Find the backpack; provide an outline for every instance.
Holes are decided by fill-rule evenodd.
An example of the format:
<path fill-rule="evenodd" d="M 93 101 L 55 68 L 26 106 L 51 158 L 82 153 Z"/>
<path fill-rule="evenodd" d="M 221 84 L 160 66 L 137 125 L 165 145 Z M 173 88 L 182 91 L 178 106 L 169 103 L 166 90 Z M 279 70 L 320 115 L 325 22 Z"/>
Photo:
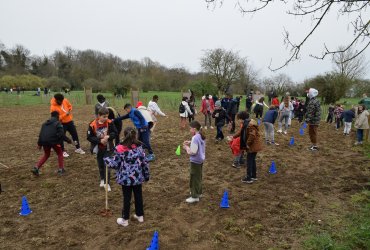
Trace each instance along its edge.
<path fill-rule="evenodd" d="M 181 101 L 179 108 L 179 113 L 184 113 L 186 109 L 185 108 L 185 107 L 182 103 Z"/>

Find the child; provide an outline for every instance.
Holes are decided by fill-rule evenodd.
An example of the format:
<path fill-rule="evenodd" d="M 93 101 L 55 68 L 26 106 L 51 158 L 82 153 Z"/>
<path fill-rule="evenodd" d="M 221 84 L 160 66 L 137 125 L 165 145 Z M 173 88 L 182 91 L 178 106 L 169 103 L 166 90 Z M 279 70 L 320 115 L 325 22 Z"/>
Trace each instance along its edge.
<path fill-rule="evenodd" d="M 59 113 L 59 117 L 60 121 L 62 124 L 65 132 L 68 131 L 71 135 L 76 148 L 75 153 L 81 154 L 85 154 L 85 153 L 80 146 L 78 135 L 76 128 L 73 121 L 72 109 L 72 105 L 71 104 L 62 94 L 58 93 L 54 95 L 54 99 L 53 97 L 50 102 L 51 106 L 50 107 L 50 112 L 56 111 Z M 65 157 L 69 157 L 68 153 L 64 151 L 64 145 L 62 141 L 61 147 L 62 145 L 63 155 Z"/>
<path fill-rule="evenodd" d="M 208 127 L 212 129 L 214 129 L 213 128 L 211 124 L 211 116 L 214 110 L 214 103 L 211 95 L 207 94 L 204 94 L 206 95 L 202 97 L 202 100 L 200 112 L 204 114 L 205 120 L 205 124 L 204 128 L 207 129 Z"/>
<path fill-rule="evenodd" d="M 356 141 L 355 145 L 362 145 L 363 143 L 363 136 L 364 130 L 369 129 L 369 123 L 368 121 L 369 113 L 366 109 L 365 105 L 359 105 L 355 113 L 356 116 L 355 127 L 357 130 L 357 143 Z"/>
<path fill-rule="evenodd" d="M 63 153 L 61 145 L 64 140 L 69 143 L 73 143 L 70 139 L 65 136 L 63 127 L 59 120 L 59 113 L 54 110 L 51 114 L 51 118 L 44 123 L 41 128 L 38 141 L 38 146 L 40 150 L 42 146 L 44 150 L 44 154 L 36 165 L 32 170 L 33 174 L 37 176 L 40 174 L 39 170 L 49 157 L 50 156 L 51 148 L 55 151 L 58 157 L 58 163 L 59 165 L 58 174 L 61 175 L 65 173 L 63 162 Z"/>
<path fill-rule="evenodd" d="M 355 117 L 355 110 L 353 107 L 352 109 L 344 111 L 342 115 L 344 122 L 344 130 L 343 135 L 347 135 L 348 136 L 351 130 L 352 122 Z"/>
<path fill-rule="evenodd" d="M 339 104 L 337 104 L 335 109 L 334 112 L 336 124 L 336 130 L 338 130 L 340 128 L 341 124 L 341 119 L 343 111 L 344 111 L 341 105 Z"/>
<path fill-rule="evenodd" d="M 126 115 L 116 118 L 115 121 L 118 120 L 124 120 L 130 118 L 132 122 L 135 126 L 138 131 L 138 140 L 144 143 L 144 147 L 148 150 L 149 155 L 147 156 L 147 160 L 149 161 L 153 161 L 155 160 L 155 156 L 151 147 L 150 140 L 150 136 L 151 134 L 148 122 L 147 122 L 143 116 L 140 111 L 132 107 L 131 104 L 125 104 L 124 109 L 127 113 Z"/>
<path fill-rule="evenodd" d="M 121 145 L 116 146 L 116 153 L 113 157 L 108 157 L 104 159 L 107 166 L 116 170 L 116 182 L 122 186 L 123 200 L 122 218 L 117 218 L 117 224 L 125 227 L 128 226 L 128 221 L 130 217 L 130 205 L 132 192 L 134 193 L 135 205 L 135 211 L 134 218 L 138 220 L 140 223 L 144 222 L 144 216 L 142 192 L 142 183 L 149 181 L 150 174 L 149 173 L 149 165 L 146 159 L 142 143 L 136 139 L 137 137 L 136 130 L 131 127 L 126 127 L 124 130 L 124 138 L 121 143 Z"/>
<path fill-rule="evenodd" d="M 285 96 L 282 102 L 279 107 L 280 116 L 279 117 L 279 121 L 278 125 L 279 125 L 278 133 L 282 133 L 282 131 L 285 135 L 287 134 L 287 130 L 289 126 L 289 121 L 291 113 L 292 109 L 293 111 L 293 106 L 291 102 L 289 100 L 289 96 Z M 282 123 L 284 119 L 284 133 L 282 130 Z"/>
<path fill-rule="evenodd" d="M 180 129 L 185 129 L 186 125 L 186 121 L 188 117 L 193 115 L 193 113 L 190 108 L 188 102 L 188 98 L 183 96 L 182 101 L 179 106 L 180 120 Z"/>
<path fill-rule="evenodd" d="M 102 94 L 98 94 L 97 96 L 97 100 L 98 102 L 95 106 L 95 115 L 96 119 L 98 117 L 98 113 L 99 109 L 104 107 L 105 108 L 109 107 L 109 103 Z"/>
<path fill-rule="evenodd" d="M 262 150 L 262 144 L 260 139 L 259 128 L 256 121 L 252 119 L 249 123 L 246 130 L 247 140 L 247 172 L 246 177 L 244 177 L 241 181 L 244 183 L 250 184 L 257 180 L 256 171 L 256 157 L 258 152 Z"/>
<path fill-rule="evenodd" d="M 271 144 L 276 145 L 280 145 L 274 142 L 274 124 L 277 118 L 278 114 L 274 105 L 271 105 L 269 109 L 266 113 L 263 119 L 263 121 L 265 128 L 265 133 L 266 143 L 267 145 Z"/>
<path fill-rule="evenodd" d="M 97 161 L 100 177 L 100 187 L 105 187 L 111 192 L 110 181 L 110 171 L 108 171 L 108 183 L 106 183 L 106 171 L 104 161 L 104 157 L 107 157 L 109 152 L 114 149 L 113 142 L 117 135 L 117 131 L 112 121 L 108 119 L 109 112 L 107 108 L 100 108 L 98 112 L 98 117 L 90 123 L 87 134 L 87 139 L 91 144 L 91 153 L 97 153 Z"/>
<path fill-rule="evenodd" d="M 334 112 L 335 109 L 333 105 L 331 103 L 328 108 L 328 114 L 326 122 L 331 124 L 333 122 Z"/>
<path fill-rule="evenodd" d="M 254 108 L 254 112 L 255 114 L 257 119 L 260 118 L 262 118 L 264 106 L 268 108 L 269 108 L 264 101 L 264 97 L 262 97 L 258 100 L 256 100 L 256 104 Z"/>
<path fill-rule="evenodd" d="M 152 132 L 153 132 L 155 127 L 158 120 L 157 121 L 156 115 L 161 115 L 159 116 L 167 117 L 165 113 L 162 112 L 157 103 L 159 99 L 158 95 L 154 95 L 151 101 L 149 101 L 148 105 L 148 109 L 151 113 L 153 123 Z"/>
<path fill-rule="evenodd" d="M 232 167 L 240 169 L 239 168 L 243 161 L 242 156 L 243 158 L 243 154 L 247 147 L 246 146 L 247 137 L 246 133 L 246 129 L 249 123 L 249 115 L 246 111 L 242 111 L 237 114 L 237 119 L 240 125 L 240 129 L 237 132 L 232 138 L 232 140 L 230 143 L 234 156 L 234 161 L 232 165 Z"/>
<path fill-rule="evenodd" d="M 186 140 L 183 144 L 183 147 L 190 156 L 190 183 L 191 197 L 187 198 L 185 202 L 190 203 L 199 202 L 199 199 L 202 195 L 202 173 L 203 163 L 205 159 L 205 139 L 206 139 L 201 126 L 198 121 L 192 121 L 190 124 L 190 130 L 192 137 L 191 142 Z"/>
<path fill-rule="evenodd" d="M 108 119 L 112 120 L 117 130 L 117 132 L 115 140 L 115 145 L 118 145 L 120 141 L 120 136 L 122 129 L 122 121 L 118 120 L 115 120 L 115 118 L 117 118 L 121 115 L 112 107 L 107 107 L 107 108 L 109 112 Z"/>
<path fill-rule="evenodd" d="M 221 103 L 222 102 L 218 100 L 215 104 L 215 110 L 212 115 L 213 118 L 215 118 L 215 123 L 217 130 L 216 141 L 220 141 L 224 139 L 224 135 L 223 134 L 222 129 L 225 124 L 226 111 L 222 108 Z"/>
<path fill-rule="evenodd" d="M 302 124 L 304 115 L 306 112 L 306 106 L 304 101 L 303 100 L 299 102 L 299 104 L 297 112 L 298 120 L 300 124 L 301 122 Z"/>

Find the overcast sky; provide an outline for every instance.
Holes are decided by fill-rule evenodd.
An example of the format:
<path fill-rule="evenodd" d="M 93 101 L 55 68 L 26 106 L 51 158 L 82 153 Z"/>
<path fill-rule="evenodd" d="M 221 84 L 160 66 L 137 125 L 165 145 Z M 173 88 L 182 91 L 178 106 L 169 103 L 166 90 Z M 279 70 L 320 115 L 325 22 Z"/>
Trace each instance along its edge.
<path fill-rule="evenodd" d="M 146 56 L 168 67 L 183 66 L 192 72 L 200 71 L 200 58 L 206 49 L 223 48 L 229 50 L 239 51 L 240 55 L 249 59 L 256 69 L 260 70 L 260 77 L 268 77 L 274 74 L 266 68 L 272 59 L 272 66 L 280 66 L 289 55 L 283 43 L 283 29 L 288 29 L 294 41 L 299 42 L 310 28 L 311 20 L 288 16 L 284 13 L 290 5 L 285 5 L 278 2 L 266 9 L 253 15 L 241 15 L 233 0 L 225 1 L 222 7 L 208 8 L 204 0 L 55 0 L 0 0 L 0 41 L 8 48 L 18 44 L 23 45 L 36 55 L 51 55 L 56 49 L 60 50 L 67 46 L 80 50 L 91 49 L 114 54 L 124 59 L 140 60 Z M 331 60 L 322 61 L 310 58 L 309 54 L 321 55 L 324 42 L 333 49 L 351 40 L 352 34 L 348 29 L 348 17 L 338 18 L 334 10 L 331 15 L 326 18 L 324 23 L 310 39 L 302 51 L 301 60 L 293 63 L 279 72 L 288 74 L 294 81 L 299 82 L 305 79 L 332 70 Z M 365 52 L 366 59 L 370 61 L 370 47 Z M 370 69 L 365 77 L 370 78 Z M 369 12 L 365 16 L 370 16 Z"/>

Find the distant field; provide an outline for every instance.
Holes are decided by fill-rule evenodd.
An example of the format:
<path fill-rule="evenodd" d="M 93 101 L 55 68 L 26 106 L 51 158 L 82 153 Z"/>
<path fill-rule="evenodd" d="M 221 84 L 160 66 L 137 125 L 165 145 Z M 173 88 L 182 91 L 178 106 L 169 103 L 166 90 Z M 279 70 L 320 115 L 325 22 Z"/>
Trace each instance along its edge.
<path fill-rule="evenodd" d="M 18 96 L 14 91 L 12 94 L 8 93 L 0 92 L 0 106 L 18 106 L 41 105 L 49 105 L 50 99 L 54 94 L 53 92 L 50 96 L 44 96 L 43 94 L 40 96 L 35 96 L 36 92 L 32 91 L 27 91 Z M 145 93 L 141 92 L 139 95 L 141 101 L 146 105 L 151 100 L 153 95 L 159 95 L 159 100 L 158 104 L 162 109 L 167 110 L 176 111 L 178 107 L 181 100 L 181 92 L 170 92 L 150 91 Z M 129 103 L 131 99 L 130 95 L 124 98 L 114 98 L 112 93 L 102 93 L 113 107 L 119 108 L 123 107 L 125 103 Z M 71 102 L 74 105 L 85 105 L 85 96 L 83 91 L 72 91 L 70 95 L 66 94 L 65 95 Z M 343 98 L 337 102 L 345 105 L 345 109 L 349 109 L 353 105 L 359 102 L 360 98 Z M 328 105 L 321 105 L 322 113 L 322 119 L 325 120 L 327 116 L 328 112 Z M 96 101 L 96 95 L 99 93 L 93 93 L 93 103 L 97 102 Z M 243 99 L 240 107 L 245 107 L 245 99 Z M 198 108 L 199 107 L 200 97 L 196 98 Z M 305 99 L 303 96 L 298 99 Z M 267 100 L 267 96 L 265 99 Z"/>

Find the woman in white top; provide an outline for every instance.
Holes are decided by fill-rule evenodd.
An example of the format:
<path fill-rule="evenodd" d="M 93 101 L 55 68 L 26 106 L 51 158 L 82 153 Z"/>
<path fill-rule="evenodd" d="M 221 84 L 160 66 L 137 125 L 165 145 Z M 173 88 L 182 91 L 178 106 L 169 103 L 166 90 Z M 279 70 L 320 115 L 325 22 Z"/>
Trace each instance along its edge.
<path fill-rule="evenodd" d="M 183 97 L 179 108 L 180 118 L 180 127 L 181 129 L 185 129 L 186 126 L 187 118 L 189 115 L 193 115 L 193 113 L 192 113 L 188 103 L 187 101 L 188 99 L 187 97 Z"/>
<path fill-rule="evenodd" d="M 258 100 L 256 100 L 256 104 L 254 108 L 254 112 L 256 116 L 257 120 L 258 118 L 262 118 L 263 114 L 263 112 L 264 106 L 268 108 L 270 107 L 264 102 L 264 97 L 262 97 Z"/>

